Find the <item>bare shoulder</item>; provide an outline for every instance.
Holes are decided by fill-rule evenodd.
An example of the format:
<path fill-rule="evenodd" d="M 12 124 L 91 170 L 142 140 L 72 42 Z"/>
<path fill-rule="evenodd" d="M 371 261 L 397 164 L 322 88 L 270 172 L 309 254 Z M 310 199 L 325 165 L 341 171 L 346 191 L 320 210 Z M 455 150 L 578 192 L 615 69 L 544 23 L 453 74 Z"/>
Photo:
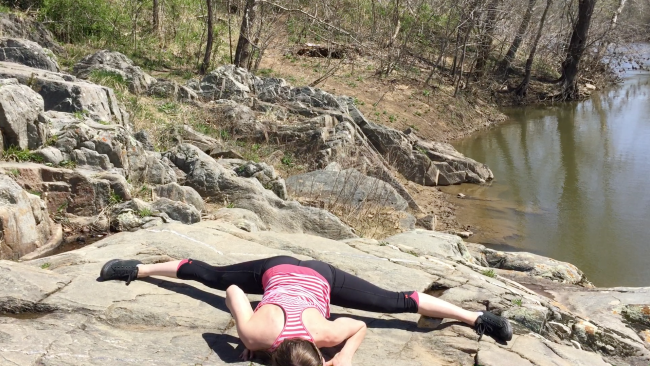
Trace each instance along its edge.
<path fill-rule="evenodd" d="M 258 309 L 246 323 L 238 327 L 239 337 L 247 348 L 251 350 L 265 350 L 271 347 L 282 330 L 284 326 L 284 314 L 281 308 L 271 304 L 267 304 Z"/>

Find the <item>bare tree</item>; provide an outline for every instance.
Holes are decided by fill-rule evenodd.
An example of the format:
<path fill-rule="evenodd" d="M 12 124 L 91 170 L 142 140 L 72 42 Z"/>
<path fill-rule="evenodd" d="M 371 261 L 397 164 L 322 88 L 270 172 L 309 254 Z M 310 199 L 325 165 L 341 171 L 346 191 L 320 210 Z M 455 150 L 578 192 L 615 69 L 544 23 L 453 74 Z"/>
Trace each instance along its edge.
<path fill-rule="evenodd" d="M 541 18 L 535 38 L 528 58 L 526 62 L 525 70 L 525 74 L 523 79 L 519 86 L 515 89 L 515 93 L 519 96 L 525 96 L 527 92 L 528 85 L 529 85 L 531 76 L 532 66 L 537 48 L 539 43 L 549 10 L 552 4 L 553 0 L 547 0 L 547 3 Z"/>
<path fill-rule="evenodd" d="M 240 33 L 235 53 L 234 64 L 239 67 L 248 68 L 250 67 L 251 61 L 252 47 L 253 45 L 250 39 L 252 27 L 255 20 L 257 5 L 257 0 L 247 0 L 240 29 Z"/>
<path fill-rule="evenodd" d="M 212 0 L 206 0 L 207 13 L 207 34 L 206 47 L 203 61 L 200 70 L 200 74 L 204 74 L 209 70 L 210 66 L 210 62 L 213 45 L 214 30 L 213 21 L 213 11 Z"/>
<path fill-rule="evenodd" d="M 498 5 L 499 6 L 503 0 L 490 0 L 487 6 L 485 24 L 484 30 L 480 36 L 478 43 L 479 43 L 478 54 L 475 66 L 475 71 L 477 76 L 483 76 L 489 55 L 492 48 L 493 38 L 496 25 Z"/>
<path fill-rule="evenodd" d="M 573 28 L 571 39 L 567 51 L 565 59 L 562 64 L 562 75 L 560 79 L 562 83 L 562 91 L 561 100 L 571 100 L 578 99 L 579 95 L 579 91 L 577 83 L 577 76 L 579 72 L 579 64 L 587 45 L 587 40 L 592 17 L 597 0 L 579 0 L 578 9 L 578 16 Z"/>
<path fill-rule="evenodd" d="M 500 63 L 498 69 L 498 73 L 502 74 L 505 79 L 510 71 L 511 65 L 515 58 L 519 48 L 522 42 L 523 38 L 527 31 L 532 17 L 533 10 L 537 0 L 529 0 L 527 7 L 514 39 L 502 61 Z"/>

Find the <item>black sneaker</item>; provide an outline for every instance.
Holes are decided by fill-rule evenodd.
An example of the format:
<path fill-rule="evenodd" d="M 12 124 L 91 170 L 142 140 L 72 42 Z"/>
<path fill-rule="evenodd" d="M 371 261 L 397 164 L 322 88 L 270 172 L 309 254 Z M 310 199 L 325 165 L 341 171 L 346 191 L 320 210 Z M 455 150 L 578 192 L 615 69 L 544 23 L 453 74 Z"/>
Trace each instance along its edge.
<path fill-rule="evenodd" d="M 131 281 L 136 279 L 138 274 L 138 269 L 137 265 L 143 263 L 137 260 L 126 260 L 114 259 L 107 262 L 102 268 L 100 274 L 100 278 L 105 281 L 110 280 L 126 280 L 126 285 L 129 285 Z"/>
<path fill-rule="evenodd" d="M 479 336 L 479 341 L 484 334 L 491 336 L 497 340 L 505 341 L 506 342 L 512 340 L 512 328 L 508 320 L 502 317 L 493 314 L 489 312 L 483 312 L 483 314 L 478 317 L 474 326 L 476 332 Z"/>

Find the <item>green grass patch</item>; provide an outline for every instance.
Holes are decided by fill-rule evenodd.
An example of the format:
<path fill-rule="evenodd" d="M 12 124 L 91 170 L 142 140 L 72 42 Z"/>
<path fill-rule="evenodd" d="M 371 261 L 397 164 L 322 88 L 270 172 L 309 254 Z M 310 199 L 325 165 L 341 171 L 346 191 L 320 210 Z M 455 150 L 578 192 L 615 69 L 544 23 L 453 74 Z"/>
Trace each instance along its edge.
<path fill-rule="evenodd" d="M 144 217 L 151 216 L 153 212 L 152 211 L 151 209 L 147 208 L 143 208 L 139 210 L 138 214 L 140 217 Z"/>
<path fill-rule="evenodd" d="M 43 157 L 34 153 L 27 149 L 23 149 L 13 146 L 8 147 L 2 154 L 2 158 L 7 161 L 22 162 L 30 162 L 43 163 Z"/>
<path fill-rule="evenodd" d="M 495 278 L 496 276 L 496 275 L 493 269 L 488 269 L 481 272 L 483 275 L 491 278 Z"/>

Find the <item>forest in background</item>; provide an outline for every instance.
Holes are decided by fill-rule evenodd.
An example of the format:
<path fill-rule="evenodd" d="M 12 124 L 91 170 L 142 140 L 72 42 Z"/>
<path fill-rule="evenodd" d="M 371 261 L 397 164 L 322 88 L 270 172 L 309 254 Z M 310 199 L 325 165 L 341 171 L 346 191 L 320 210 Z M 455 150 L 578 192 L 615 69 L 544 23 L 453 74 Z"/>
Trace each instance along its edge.
<path fill-rule="evenodd" d="M 594 83 L 610 73 L 612 66 L 602 62 L 614 46 L 647 41 L 650 34 L 650 0 L 385 0 L 333 0 L 311 1 L 287 0 L 2 0 L 6 10 L 16 8 L 36 17 L 50 28 L 61 42 L 68 44 L 68 55 L 61 62 L 65 68 L 89 48 L 105 48 L 123 52 L 146 69 L 169 72 L 187 79 L 197 72 L 204 73 L 222 64 L 233 63 L 256 72 L 269 49 L 285 49 L 287 54 L 316 52 L 326 60 L 318 78 L 310 84 L 315 85 L 335 73 L 344 65 L 352 63 L 358 54 L 373 59 L 373 74 L 379 78 L 398 76 L 426 85 L 451 84 L 455 94 L 472 88 L 524 98 L 532 81 L 548 84 L 551 92 L 546 91 L 544 98 L 550 100 L 580 99 L 579 78 Z M 623 61 L 634 63 L 634 56 L 631 52 Z"/>

